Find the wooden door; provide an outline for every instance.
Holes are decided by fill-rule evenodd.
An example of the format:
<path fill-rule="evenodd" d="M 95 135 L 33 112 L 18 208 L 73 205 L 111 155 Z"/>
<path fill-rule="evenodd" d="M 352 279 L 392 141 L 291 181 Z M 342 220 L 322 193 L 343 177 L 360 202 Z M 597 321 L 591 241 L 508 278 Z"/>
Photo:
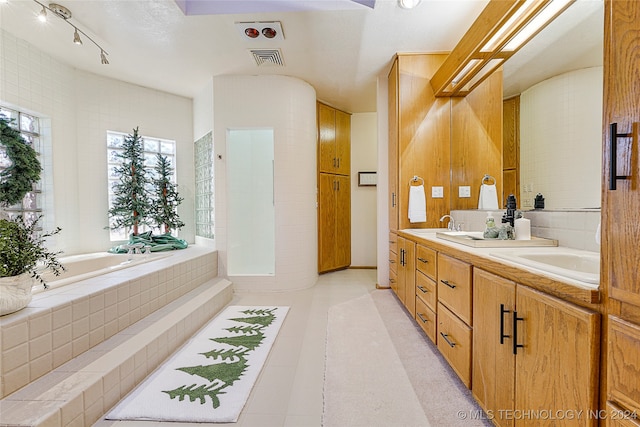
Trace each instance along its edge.
<path fill-rule="evenodd" d="M 337 164 L 335 148 L 336 132 L 335 126 L 336 114 L 336 110 L 322 103 L 317 103 L 318 140 L 318 164 L 319 172 L 335 173 Z"/>
<path fill-rule="evenodd" d="M 341 176 L 335 175 L 334 177 L 336 184 L 336 221 L 335 258 L 336 268 L 343 268 L 350 266 L 351 256 L 351 217 L 350 176 Z"/>
<path fill-rule="evenodd" d="M 403 247 L 404 249 L 404 263 L 403 267 L 405 291 L 404 292 L 404 304 L 413 319 L 415 316 L 415 305 L 416 291 L 415 286 L 416 282 L 415 277 L 416 268 L 415 259 L 416 244 L 414 242 L 405 239 Z"/>
<path fill-rule="evenodd" d="M 318 260 L 319 264 L 318 266 L 319 272 L 323 272 L 333 270 L 336 264 L 335 257 L 336 227 L 337 213 L 336 193 L 335 188 L 336 187 L 334 175 L 323 173 L 319 173 L 319 179 L 318 228 L 319 247 Z"/>
<path fill-rule="evenodd" d="M 472 364 L 472 393 L 483 409 L 494 415 L 494 423 L 499 426 L 514 426 L 514 417 L 500 416 L 500 410 L 512 411 L 514 407 L 515 391 L 515 356 L 513 352 L 512 314 L 515 308 L 516 283 L 476 268 L 473 274 L 473 303 L 474 307 L 473 318 L 474 329 L 472 349 L 473 353 Z"/>
<path fill-rule="evenodd" d="M 588 426 L 597 425 L 597 417 L 586 417 L 578 418 L 575 411 L 584 410 L 584 414 L 595 413 L 598 407 L 598 390 L 600 323 L 599 314 L 574 305 L 518 284 L 516 292 L 516 310 L 513 314 L 514 324 L 513 343 L 517 345 L 515 387 L 515 410 L 527 411 L 542 410 L 564 414 L 568 411 L 574 411 L 574 419 L 567 417 L 561 421 L 563 426 Z M 557 418 L 550 417 L 546 419 L 535 417 L 516 420 L 515 426 L 555 426 L 558 422 Z"/>
<path fill-rule="evenodd" d="M 398 183 L 398 87 L 398 60 L 396 57 L 388 77 L 388 113 L 389 117 L 388 130 L 388 157 L 389 179 L 389 227 L 390 231 L 397 231 L 398 227 L 398 209 L 397 205 Z"/>
<path fill-rule="evenodd" d="M 336 166 L 335 173 L 343 175 L 349 175 L 350 171 L 350 145 L 351 127 L 350 114 L 337 110 L 335 112 L 335 144 Z"/>
<path fill-rule="evenodd" d="M 634 127 L 640 120 L 640 45 L 639 41 L 640 25 L 640 2 L 633 0 L 605 1 L 604 122 L 603 134 L 605 138 L 603 157 L 605 168 L 603 175 L 603 235 L 602 249 L 603 257 L 602 268 L 609 285 L 609 296 L 614 299 L 640 307 L 640 244 L 640 187 L 639 183 L 640 163 L 638 159 L 639 148 L 636 128 L 634 138 L 612 138 L 609 127 L 610 123 L 617 123 L 617 133 L 631 133 Z M 617 171 L 611 171 L 611 142 L 616 141 L 617 151 Z M 616 190 L 609 190 L 609 178 L 613 175 L 630 175 L 629 179 L 616 181 Z"/>

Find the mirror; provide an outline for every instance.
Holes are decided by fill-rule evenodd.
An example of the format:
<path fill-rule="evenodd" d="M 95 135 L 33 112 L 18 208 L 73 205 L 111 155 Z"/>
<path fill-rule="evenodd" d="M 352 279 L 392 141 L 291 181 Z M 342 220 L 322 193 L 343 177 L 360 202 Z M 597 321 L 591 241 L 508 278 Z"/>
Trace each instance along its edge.
<path fill-rule="evenodd" d="M 533 200 L 538 192 L 545 196 L 545 209 L 571 209 L 596 208 L 600 206 L 602 128 L 601 124 L 604 5 L 601 0 L 578 0 L 537 35 L 503 65 L 503 91 L 505 99 L 521 94 L 520 105 L 520 209 L 533 209 Z"/>

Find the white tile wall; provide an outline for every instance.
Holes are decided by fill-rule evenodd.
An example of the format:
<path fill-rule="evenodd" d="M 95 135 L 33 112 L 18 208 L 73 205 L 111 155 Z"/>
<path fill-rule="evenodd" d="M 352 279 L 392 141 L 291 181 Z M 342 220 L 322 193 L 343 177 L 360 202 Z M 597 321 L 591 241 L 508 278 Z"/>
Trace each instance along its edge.
<path fill-rule="evenodd" d="M 63 231 L 51 242 L 68 254 L 102 251 L 112 246 L 105 228 L 107 221 L 106 152 L 105 150 L 106 130 L 129 132 L 138 125 L 142 134 L 176 140 L 178 146 L 176 171 L 178 175 L 179 192 L 185 199 L 179 209 L 182 220 L 187 224 L 180 232 L 180 237 L 190 242 L 194 241 L 193 197 L 188 197 L 194 193 L 193 158 L 193 119 L 191 99 L 80 71 L 53 58 L 36 47 L 0 29 L 0 102 L 32 113 L 45 118 L 43 130 L 48 145 L 45 157 L 45 206 L 47 215 L 44 225 L 47 230 L 59 225 Z"/>
<path fill-rule="evenodd" d="M 600 222 L 600 210 L 546 210 L 524 211 L 524 217 L 531 220 L 531 236 L 547 238 L 558 240 L 559 246 L 595 252 L 599 252 L 600 248 L 595 239 L 597 227 Z M 489 211 L 475 210 L 455 210 L 451 212 L 457 223 L 464 223 L 463 230 L 472 231 L 484 230 L 485 219 Z M 496 223 L 500 225 L 500 219 L 505 211 L 499 210 L 492 213 Z"/>
<path fill-rule="evenodd" d="M 226 139 L 227 129 L 274 128 L 275 157 L 276 257 L 275 276 L 235 276 L 231 278 L 236 289 L 267 290 L 286 290 L 310 287 L 317 281 L 316 143 L 315 89 L 301 80 L 282 76 L 222 76 L 214 78 L 214 117 L 215 183 L 216 245 L 220 258 L 220 275 L 226 275 L 228 234 L 227 226 Z"/>

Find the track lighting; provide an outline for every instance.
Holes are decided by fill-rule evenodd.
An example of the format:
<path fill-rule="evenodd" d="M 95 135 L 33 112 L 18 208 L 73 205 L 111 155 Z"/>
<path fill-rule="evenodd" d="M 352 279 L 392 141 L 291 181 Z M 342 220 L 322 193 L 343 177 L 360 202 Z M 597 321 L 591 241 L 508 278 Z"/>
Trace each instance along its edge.
<path fill-rule="evenodd" d="M 108 54 L 103 48 L 88 35 L 78 27 L 68 20 L 72 17 L 71 11 L 67 8 L 61 5 L 54 3 L 50 3 L 46 5 L 37 0 L 32 0 L 43 8 L 38 15 L 38 19 L 44 23 L 47 19 L 47 11 L 52 12 L 52 14 L 56 16 L 74 28 L 73 43 L 79 45 L 83 44 L 80 34 L 93 43 L 100 51 L 100 56 L 101 64 L 107 65 L 109 62 L 106 57 Z"/>
<path fill-rule="evenodd" d="M 84 44 L 83 43 L 80 37 L 79 33 L 77 29 L 75 29 L 73 40 L 74 44 L 80 45 Z"/>
<path fill-rule="evenodd" d="M 46 22 L 47 20 L 47 16 L 46 9 L 43 5 L 42 9 L 37 16 L 38 16 L 38 20 L 41 22 Z"/>
<path fill-rule="evenodd" d="M 106 51 L 101 50 L 100 56 L 101 58 L 101 63 L 104 65 L 108 65 L 109 63 L 109 62 L 106 57 L 105 52 Z"/>

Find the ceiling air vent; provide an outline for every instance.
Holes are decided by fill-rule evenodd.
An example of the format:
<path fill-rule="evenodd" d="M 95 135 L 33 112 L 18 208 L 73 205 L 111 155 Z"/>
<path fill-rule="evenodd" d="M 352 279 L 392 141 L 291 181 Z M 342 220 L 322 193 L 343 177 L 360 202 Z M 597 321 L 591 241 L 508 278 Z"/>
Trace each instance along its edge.
<path fill-rule="evenodd" d="M 284 66 L 284 63 L 280 49 L 250 49 L 249 51 L 258 66 Z"/>

